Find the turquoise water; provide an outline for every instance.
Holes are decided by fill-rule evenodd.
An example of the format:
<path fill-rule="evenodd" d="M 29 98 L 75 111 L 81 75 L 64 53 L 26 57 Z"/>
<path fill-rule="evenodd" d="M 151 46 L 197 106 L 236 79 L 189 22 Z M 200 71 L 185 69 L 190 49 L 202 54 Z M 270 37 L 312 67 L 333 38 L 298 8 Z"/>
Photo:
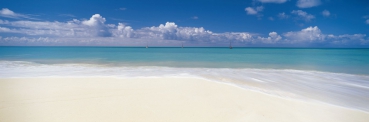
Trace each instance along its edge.
<path fill-rule="evenodd" d="M 306 49 L 284 48 L 235 48 L 231 49 L 225 48 L 139 48 L 113 47 L 0 47 L 0 78 L 17 77 L 60 77 L 111 76 L 120 78 L 135 77 L 191 77 L 202 78 L 213 81 L 233 84 L 248 89 L 280 97 L 291 98 L 309 101 L 316 101 L 330 104 L 369 112 L 369 49 Z"/>
<path fill-rule="evenodd" d="M 141 48 L 113 47 L 0 47 L 0 61 L 27 61 L 45 64 L 76 63 L 82 63 L 127 66 L 155 66 L 191 68 L 246 68 L 269 69 L 286 69 L 307 70 L 353 74 L 360 74 L 369 75 L 369 49 L 306 49 L 284 48 L 233 48 L 232 50 L 227 48 Z"/>

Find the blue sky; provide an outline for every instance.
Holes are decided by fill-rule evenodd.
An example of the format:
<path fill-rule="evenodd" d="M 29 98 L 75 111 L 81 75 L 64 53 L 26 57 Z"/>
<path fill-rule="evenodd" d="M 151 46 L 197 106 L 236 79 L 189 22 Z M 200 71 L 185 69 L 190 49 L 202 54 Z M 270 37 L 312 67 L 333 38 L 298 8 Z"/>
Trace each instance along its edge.
<path fill-rule="evenodd" d="M 110 0 L 99 1 L 81 0 L 77 1 L 69 0 L 58 1 L 42 0 L 14 0 L 10 1 L 0 1 L 0 45 L 42 45 L 103 46 L 139 46 L 148 44 L 155 46 L 177 46 L 183 43 L 189 46 L 226 46 L 231 42 L 236 46 L 259 47 L 369 47 L 369 1 L 363 0 L 159 0 L 154 1 L 142 0 Z"/>

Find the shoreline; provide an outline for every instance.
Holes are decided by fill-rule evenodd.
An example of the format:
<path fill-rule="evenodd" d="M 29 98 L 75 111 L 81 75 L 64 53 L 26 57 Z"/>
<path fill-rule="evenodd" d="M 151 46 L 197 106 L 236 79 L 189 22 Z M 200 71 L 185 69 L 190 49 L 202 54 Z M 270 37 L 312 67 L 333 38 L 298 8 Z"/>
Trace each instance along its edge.
<path fill-rule="evenodd" d="M 137 68 L 148 69 L 160 68 L 167 69 L 213 69 L 227 70 L 229 69 L 240 70 L 244 70 L 277 71 L 283 71 L 300 72 L 319 73 L 323 73 L 341 75 L 364 76 L 369 76 L 369 73 L 365 72 L 353 72 L 339 71 L 324 69 L 315 69 L 311 66 L 289 67 L 264 67 L 261 65 L 241 67 L 237 67 L 236 65 L 227 67 L 227 66 L 222 67 L 222 66 L 211 66 L 205 65 L 210 62 L 195 62 L 194 64 L 189 63 L 188 65 L 167 65 L 162 63 L 172 63 L 175 61 L 171 61 L 153 62 L 154 63 L 146 62 L 134 62 L 130 61 L 124 62 L 126 61 L 120 62 L 106 62 L 97 60 L 91 61 L 87 59 L 71 60 L 64 60 L 57 59 L 53 60 L 0 60 L 0 65 L 7 66 L 7 65 L 15 67 L 20 66 L 41 66 L 57 68 L 58 67 L 75 67 L 73 66 L 82 67 L 107 68 L 120 68 L 133 69 Z M 195 63 L 198 63 L 197 66 Z M 181 62 L 184 63 L 186 62 Z"/>
<path fill-rule="evenodd" d="M 358 110 L 306 101 L 292 100 L 242 88 L 236 85 L 220 82 L 216 82 L 200 78 L 189 77 L 177 78 L 179 77 L 133 78 L 99 77 L 40 77 L 36 78 L 0 78 L 1 96 L 0 120 L 35 121 L 74 121 L 88 119 L 106 121 L 115 121 L 123 119 L 127 121 L 160 121 L 174 121 L 178 120 L 185 121 L 263 121 L 267 122 L 272 121 L 283 121 L 287 122 L 292 121 L 333 121 L 337 122 L 342 121 L 364 121 L 369 119 L 369 113 Z M 62 116 L 66 116 L 64 118 L 54 119 Z M 75 116 L 76 113 L 82 116 Z"/>
<path fill-rule="evenodd" d="M 72 73 L 54 75 L 48 76 L 37 74 L 39 75 L 31 76 L 6 77 L 0 76 L 0 80 L 3 79 L 17 79 L 42 78 L 40 79 L 49 78 L 54 78 L 58 79 L 63 78 L 110 78 L 126 80 L 129 79 L 162 78 L 191 78 L 200 79 L 212 82 L 215 82 L 252 91 L 267 95 L 274 97 L 278 97 L 284 99 L 296 100 L 301 101 L 306 101 L 329 105 L 339 107 L 365 112 L 369 113 L 369 109 L 365 108 L 360 108 L 363 106 L 358 106 L 354 107 L 351 103 L 345 105 L 340 103 L 338 98 L 334 101 L 326 101 L 327 99 L 318 99 L 310 96 L 315 94 L 311 93 L 306 94 L 307 91 L 302 92 L 303 94 L 299 93 L 295 93 L 292 91 L 284 89 L 276 89 L 268 85 L 264 86 L 260 85 L 266 82 L 258 79 L 252 78 L 246 82 L 245 79 L 239 80 L 230 79 L 223 74 L 219 76 L 215 76 L 209 77 L 200 75 L 188 74 L 178 74 L 174 73 L 172 74 L 168 73 L 168 74 L 164 73 L 160 75 L 151 75 L 147 76 L 141 75 L 134 75 L 130 76 L 120 75 L 109 75 L 105 74 L 94 76 L 91 74 L 83 75 L 79 75 L 86 72 L 78 72 L 77 75 L 69 75 Z M 325 72 L 318 72 L 294 70 L 283 70 L 273 69 L 269 70 L 259 69 L 251 69 L 249 70 L 261 71 L 265 72 L 266 71 L 270 71 L 274 72 L 279 71 L 285 71 L 293 73 L 308 73 L 319 74 L 323 73 L 328 75 L 346 75 L 347 78 L 354 77 L 360 77 L 369 78 L 367 75 L 363 76 L 351 74 L 345 74 Z M 353 85 L 356 87 L 360 87 L 361 89 L 365 89 L 369 88 L 369 87 L 363 86 Z M 277 80 L 278 81 L 272 81 L 280 84 L 289 85 L 285 83 L 287 82 L 281 83 Z M 330 97 L 335 98 L 331 96 L 326 96 L 329 94 L 325 94 L 321 97 Z M 364 101 L 366 98 L 362 96 L 359 97 L 362 97 L 361 101 Z M 269 78 L 274 78 L 269 76 L 270 74 L 264 75 Z M 164 70 L 170 69 L 173 70 L 173 68 L 165 68 L 164 66 Z M 142 69 L 133 69 L 138 71 L 142 71 Z M 219 70 L 218 68 L 213 70 Z M 307 94 L 309 96 L 303 96 Z M 96 72 L 101 72 L 100 70 Z M 33 72 L 29 74 L 34 74 Z M 303 85 L 302 83 L 298 85 Z M 293 87 L 292 85 L 288 87 Z M 334 77 L 330 76 L 328 77 Z"/>

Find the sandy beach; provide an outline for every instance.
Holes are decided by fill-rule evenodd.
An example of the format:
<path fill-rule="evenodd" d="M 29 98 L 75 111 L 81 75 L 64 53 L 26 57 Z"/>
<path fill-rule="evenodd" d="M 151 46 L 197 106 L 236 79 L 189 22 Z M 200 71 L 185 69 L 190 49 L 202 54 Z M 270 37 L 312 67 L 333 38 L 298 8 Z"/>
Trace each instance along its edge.
<path fill-rule="evenodd" d="M 133 122 L 243 122 L 247 121 L 268 122 L 367 122 L 369 119 L 369 113 L 330 105 L 311 102 L 306 102 L 299 100 L 286 99 L 248 90 L 230 85 L 197 78 L 130 78 L 96 77 L 64 78 L 60 77 L 50 78 L 4 78 L 0 79 L 0 122 L 89 122 L 93 121 L 114 122 L 118 121 Z"/>

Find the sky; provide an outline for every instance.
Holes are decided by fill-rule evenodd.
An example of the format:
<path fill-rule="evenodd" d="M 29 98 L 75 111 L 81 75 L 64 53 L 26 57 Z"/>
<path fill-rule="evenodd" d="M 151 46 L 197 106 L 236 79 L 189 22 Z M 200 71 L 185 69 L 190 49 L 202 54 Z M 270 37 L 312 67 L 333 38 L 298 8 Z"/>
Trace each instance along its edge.
<path fill-rule="evenodd" d="M 154 46 L 195 46 L 210 47 L 229 46 L 231 41 L 232 46 L 249 47 L 318 47 L 369 48 L 369 1 L 365 0 L 77 0 L 1 0 L 0 5 L 0 46 L 143 46 L 147 45 Z"/>

